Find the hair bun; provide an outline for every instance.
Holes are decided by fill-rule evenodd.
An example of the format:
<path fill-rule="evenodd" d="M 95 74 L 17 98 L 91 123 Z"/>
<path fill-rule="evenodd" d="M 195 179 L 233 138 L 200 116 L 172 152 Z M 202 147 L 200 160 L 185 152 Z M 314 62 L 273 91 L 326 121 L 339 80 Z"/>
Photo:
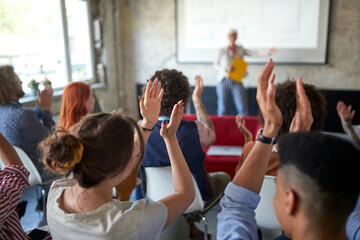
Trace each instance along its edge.
<path fill-rule="evenodd" d="M 65 174 L 73 170 L 76 164 L 81 161 L 83 149 L 83 145 L 79 139 L 75 136 L 71 134 L 62 134 L 63 135 L 56 134 L 51 136 L 42 142 L 41 141 L 41 146 L 44 152 L 44 158 L 43 160 L 45 165 L 51 170 L 58 173 Z"/>

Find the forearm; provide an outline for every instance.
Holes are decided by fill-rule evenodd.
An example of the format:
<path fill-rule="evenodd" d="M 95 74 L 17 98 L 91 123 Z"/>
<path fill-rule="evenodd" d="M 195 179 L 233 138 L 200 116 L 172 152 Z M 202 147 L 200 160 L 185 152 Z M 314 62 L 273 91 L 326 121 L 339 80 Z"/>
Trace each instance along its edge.
<path fill-rule="evenodd" d="M 167 149 L 172 169 L 172 174 L 174 186 L 174 191 L 179 193 L 183 193 L 189 196 L 194 196 L 194 188 L 191 174 L 189 169 L 176 138 L 175 136 L 171 138 L 166 138 L 164 139 Z"/>
<path fill-rule="evenodd" d="M 233 183 L 239 186 L 241 186 L 257 194 L 259 194 L 266 171 L 270 157 L 272 147 L 270 144 L 266 144 L 256 141 L 254 146 L 245 160 L 243 164 L 239 170 L 236 174 L 233 180 Z"/>
<path fill-rule="evenodd" d="M 144 141 L 144 146 L 148 140 L 154 126 L 154 124 L 146 122 L 145 120 L 142 120 L 138 122 L 138 125 L 140 129 L 141 135 Z M 134 137 L 134 141 L 140 145 L 140 140 L 139 136 L 137 132 L 135 132 Z"/>
<path fill-rule="evenodd" d="M 214 126 L 203 104 L 200 98 L 196 97 L 193 97 L 193 101 L 196 114 L 197 118 L 198 122 L 199 121 L 208 127 L 214 130 Z"/>
<path fill-rule="evenodd" d="M 23 164 L 12 145 L 8 142 L 4 136 L 0 133 L 0 157 L 6 166 L 11 165 L 18 165 L 22 166 Z"/>
<path fill-rule="evenodd" d="M 342 120 L 342 125 L 344 130 L 350 137 L 354 143 L 355 144 L 358 146 L 360 146 L 360 140 L 354 129 L 352 124 L 350 120 L 346 121 L 347 120 Z"/>

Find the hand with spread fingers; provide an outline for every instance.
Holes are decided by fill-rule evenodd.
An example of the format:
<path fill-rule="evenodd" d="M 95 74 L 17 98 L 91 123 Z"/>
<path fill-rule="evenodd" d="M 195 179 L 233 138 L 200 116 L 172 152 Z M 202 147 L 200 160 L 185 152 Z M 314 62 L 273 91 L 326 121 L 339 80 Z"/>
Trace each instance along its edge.
<path fill-rule="evenodd" d="M 305 131 L 309 131 L 310 130 L 314 120 L 311 109 L 311 105 L 303 87 L 302 80 L 301 78 L 298 78 L 296 82 L 296 93 L 297 107 L 294 118 L 293 119 L 290 126 L 289 132 Z"/>
<path fill-rule="evenodd" d="M 270 138 L 275 138 L 277 135 L 280 128 L 282 124 L 282 115 L 280 110 L 275 101 L 275 96 L 276 90 L 274 84 L 275 76 L 272 72 L 274 68 L 275 64 L 273 62 L 270 58 L 258 79 L 257 84 L 257 91 L 256 98 L 261 112 L 264 119 L 264 126 L 263 135 Z"/>
<path fill-rule="evenodd" d="M 168 138 L 175 137 L 176 139 L 176 132 L 180 124 L 184 110 L 184 105 L 183 100 L 181 100 L 176 104 L 174 106 L 170 117 L 170 121 L 168 124 L 165 120 L 162 122 L 162 126 L 160 131 L 160 135 L 164 138 Z"/>
<path fill-rule="evenodd" d="M 354 143 L 359 149 L 360 147 L 360 139 L 355 131 L 353 126 L 352 124 L 352 120 L 355 114 L 355 110 L 352 110 L 352 106 L 351 105 L 347 106 L 345 104 L 343 101 L 339 101 L 337 105 L 337 111 L 340 118 L 343 129 L 350 137 Z"/>
<path fill-rule="evenodd" d="M 247 128 L 245 124 L 245 120 L 239 113 L 236 117 L 235 121 L 238 128 L 244 136 L 245 138 L 245 144 L 253 140 L 253 136 L 252 134 Z"/>
<path fill-rule="evenodd" d="M 158 81 L 158 79 L 154 79 L 156 80 L 154 81 L 149 80 L 145 90 L 144 99 L 140 98 L 139 97 L 140 105 L 140 112 L 143 117 L 143 119 L 141 123 L 141 127 L 149 129 L 153 128 L 157 121 L 159 116 L 164 89 L 161 86 L 161 82 Z"/>
<path fill-rule="evenodd" d="M 337 106 L 337 111 L 340 118 L 342 122 L 346 122 L 349 121 L 351 122 L 355 114 L 355 110 L 352 110 L 352 106 L 351 105 L 347 106 L 345 104 L 343 101 L 338 101 Z"/>

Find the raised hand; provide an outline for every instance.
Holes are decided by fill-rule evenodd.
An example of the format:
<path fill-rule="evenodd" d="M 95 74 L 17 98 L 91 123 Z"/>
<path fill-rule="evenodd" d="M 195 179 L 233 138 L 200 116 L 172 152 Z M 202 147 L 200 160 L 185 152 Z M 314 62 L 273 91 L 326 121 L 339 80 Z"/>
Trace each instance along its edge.
<path fill-rule="evenodd" d="M 262 72 L 257 82 L 257 91 L 256 98 L 264 120 L 264 126 L 263 135 L 267 137 L 276 137 L 279 130 L 282 124 L 282 115 L 280 110 L 275 101 L 275 94 L 276 92 L 274 84 L 275 76 L 272 72 L 275 66 L 271 58 L 269 60 Z"/>
<path fill-rule="evenodd" d="M 183 100 L 181 100 L 176 104 L 174 105 L 170 118 L 170 122 L 168 123 L 165 121 L 162 122 L 162 126 L 160 131 L 160 135 L 164 138 L 167 138 L 176 137 L 176 132 L 180 124 L 184 110 L 184 105 Z"/>
<path fill-rule="evenodd" d="M 296 82 L 296 93 L 297 107 L 294 118 L 293 119 L 290 126 L 289 132 L 304 131 L 308 131 L 310 130 L 314 120 L 312 115 L 311 106 L 310 102 L 307 96 L 303 87 L 302 80 L 301 78 L 298 78 Z"/>
<path fill-rule="evenodd" d="M 39 89 L 37 92 L 37 96 L 36 103 L 38 107 L 42 110 L 49 110 L 51 109 L 52 101 L 53 91 L 51 87 L 52 86 L 47 85 L 43 91 L 41 93 Z"/>
<path fill-rule="evenodd" d="M 140 112 L 143 117 L 142 124 L 141 122 L 142 127 L 148 128 L 150 129 L 155 125 L 158 120 L 159 115 L 161 106 L 161 103 L 163 95 L 164 90 L 161 86 L 161 82 L 159 82 L 157 78 L 156 78 L 154 82 L 150 80 L 149 81 L 146 87 L 145 93 L 144 95 L 144 99 L 140 98 L 139 97 Z"/>
<path fill-rule="evenodd" d="M 195 87 L 193 91 L 192 97 L 193 101 L 198 99 L 201 99 L 201 96 L 204 88 L 203 84 L 203 80 L 201 76 L 200 75 L 196 75 L 198 76 L 195 76 Z"/>
<path fill-rule="evenodd" d="M 235 121 L 238 128 L 244 136 L 245 138 L 245 143 L 249 143 L 248 142 L 253 140 L 253 136 L 251 132 L 249 131 L 245 125 L 245 120 L 239 113 L 236 117 Z"/>
<path fill-rule="evenodd" d="M 352 110 L 352 106 L 351 105 L 347 106 L 345 104 L 343 101 L 338 101 L 337 106 L 337 111 L 340 118 L 343 122 L 349 121 L 351 122 L 354 116 L 355 112 L 355 110 Z"/>

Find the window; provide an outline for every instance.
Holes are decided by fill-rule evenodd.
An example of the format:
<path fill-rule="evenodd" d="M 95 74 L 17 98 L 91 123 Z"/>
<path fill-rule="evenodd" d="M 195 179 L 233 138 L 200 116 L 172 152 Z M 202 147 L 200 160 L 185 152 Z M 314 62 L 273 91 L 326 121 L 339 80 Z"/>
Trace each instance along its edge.
<path fill-rule="evenodd" d="M 0 0 L 0 15 L 2 16 L 0 20 L 0 65 L 9 64 L 14 66 L 16 72 L 23 82 L 23 88 L 26 93 L 30 93 L 30 89 L 27 86 L 28 82 L 33 79 L 40 82 L 47 78 L 51 81 L 54 89 L 64 88 L 70 81 L 92 81 L 94 78 L 94 68 L 91 37 L 89 10 L 89 2 L 85 0 Z"/>

